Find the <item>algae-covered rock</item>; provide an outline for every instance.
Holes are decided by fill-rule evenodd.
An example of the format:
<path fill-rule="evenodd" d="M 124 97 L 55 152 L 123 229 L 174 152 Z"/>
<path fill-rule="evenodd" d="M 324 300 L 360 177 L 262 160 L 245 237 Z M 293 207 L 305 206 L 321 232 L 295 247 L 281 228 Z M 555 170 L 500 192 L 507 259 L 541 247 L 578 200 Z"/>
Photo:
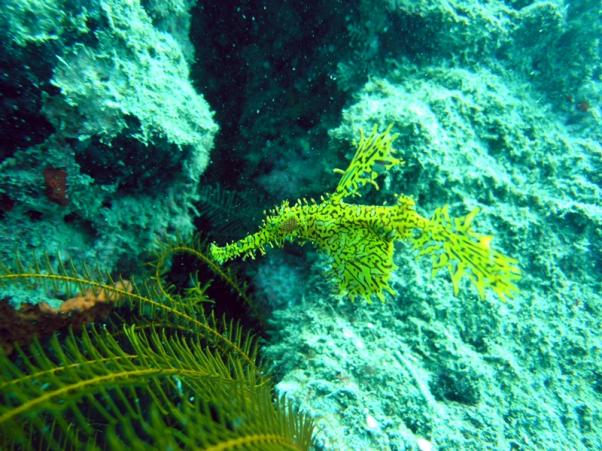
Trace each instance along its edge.
<path fill-rule="evenodd" d="M 188 78 L 192 52 L 187 37 L 190 1 L 164 3 L 115 0 L 101 2 L 39 1 L 14 1 L 10 0 L 0 16 L 3 46 L 0 61 L 8 75 L 1 89 L 13 102 L 4 103 L 0 116 L 21 126 L 9 128 L 0 153 L 1 236 L 0 253 L 3 262 L 10 263 L 17 249 L 25 263 L 36 254 L 61 255 L 78 266 L 84 263 L 109 271 L 129 269 L 160 240 L 176 234 L 187 235 L 193 232 L 192 215 L 200 177 L 207 165 L 217 127 L 207 103 Z"/>
<path fill-rule="evenodd" d="M 318 443 L 325 449 L 430 449 L 434 447 L 462 449 L 529 447 L 555 449 L 596 447 L 601 439 L 593 424 L 602 410 L 598 388 L 590 383 L 600 372 L 599 320 L 602 304 L 599 273 L 602 214 L 599 169 L 602 162 L 602 146 L 588 134 L 571 130 L 537 101 L 537 91 L 513 75 L 498 69 L 434 66 L 419 67 L 406 63 L 383 78 L 375 77 L 356 93 L 354 102 L 343 111 L 342 125 L 331 131 L 335 149 L 349 149 L 345 159 L 350 159 L 358 127 L 368 131 L 373 124 L 390 124 L 399 135 L 395 143 L 407 165 L 392 170 L 375 199 L 392 199 L 399 193 L 411 193 L 417 200 L 418 210 L 429 216 L 437 206 L 447 202 L 456 215 L 478 206 L 482 211 L 476 221 L 480 231 L 495 233 L 494 246 L 519 259 L 523 278 L 517 298 L 503 305 L 492 298 L 485 303 L 472 296 L 452 296 L 450 284 L 438 276 L 430 280 L 428 261 L 420 260 L 409 246 L 400 246 L 396 253 L 396 295 L 381 305 L 352 304 L 329 295 L 323 284 L 316 283 L 318 272 L 306 278 L 311 286 L 299 295 L 300 299 L 275 312 L 275 336 L 266 352 L 275 362 L 279 390 L 289 395 L 316 418 Z M 261 284 L 268 286 L 264 272 Z"/>

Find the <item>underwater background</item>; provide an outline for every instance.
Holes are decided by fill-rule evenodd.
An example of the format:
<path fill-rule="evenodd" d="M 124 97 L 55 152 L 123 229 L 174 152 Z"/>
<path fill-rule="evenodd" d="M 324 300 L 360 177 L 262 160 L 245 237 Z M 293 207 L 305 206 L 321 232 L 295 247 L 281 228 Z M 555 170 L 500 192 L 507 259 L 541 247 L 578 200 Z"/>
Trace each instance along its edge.
<path fill-rule="evenodd" d="M 384 302 L 340 296 L 329 272 L 331 261 L 311 245 L 286 244 L 254 259 L 227 263 L 249 286 L 262 364 L 271 375 L 277 395 L 284 395 L 314 422 L 312 450 L 396 450 L 409 449 L 602 450 L 602 64 L 602 6 L 598 0 L 488 0 L 221 1 L 183 0 L 0 0 L 0 259 L 5 275 L 21 263 L 47 259 L 48 266 L 90 267 L 117 278 L 147 277 L 145 264 L 165 243 L 194 236 L 222 245 L 257 231 L 266 210 L 284 202 L 330 194 L 341 177 L 332 168 L 348 168 L 360 130 L 390 129 L 398 135 L 393 146 L 405 165 L 380 171 L 379 190 L 366 190 L 357 203 L 384 205 L 402 193 L 415 199 L 417 211 L 428 217 L 445 204 L 454 218 L 479 208 L 474 229 L 493 237 L 492 246 L 519 261 L 518 293 L 504 302 L 490 292 L 484 301 L 465 280 L 456 295 L 446 271 L 432 277 L 432 261 L 401 240 L 394 247 L 395 270 Z M 58 310 L 67 297 L 44 285 L 0 284 L 2 346 L 12 350 L 16 335 L 33 335 L 37 326 L 17 329 L 13 312 L 38 302 Z M 225 312 L 245 322 L 244 314 L 233 307 Z M 61 328 L 72 321 L 62 316 Z"/>

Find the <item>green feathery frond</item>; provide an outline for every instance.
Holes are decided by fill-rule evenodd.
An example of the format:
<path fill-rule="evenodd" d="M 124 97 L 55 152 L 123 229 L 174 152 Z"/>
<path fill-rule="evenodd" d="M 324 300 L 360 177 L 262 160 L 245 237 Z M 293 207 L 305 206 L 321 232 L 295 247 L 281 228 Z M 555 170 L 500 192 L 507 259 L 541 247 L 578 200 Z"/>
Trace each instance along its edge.
<path fill-rule="evenodd" d="M 4 266 L 0 272 L 0 284 L 31 283 L 62 292 L 93 291 L 105 295 L 117 304 L 140 316 L 140 325 L 116 324 L 114 318 L 101 326 L 84 328 L 79 335 L 72 331 L 62 338 L 55 333 L 45 345 L 36 339 L 27 350 L 17 346 L 15 356 L 0 355 L 0 449 L 53 449 L 69 450 L 92 449 L 196 449 L 303 450 L 309 448 L 313 429 L 311 421 L 282 401 L 273 402 L 271 382 L 257 362 L 257 343 L 255 338 L 234 321 L 205 313 L 195 300 L 207 296 L 199 283 L 192 292 L 177 296 L 160 281 L 126 285 L 107 276 L 93 280 L 89 270 L 84 277 L 61 263 L 59 273 L 53 271 L 49 264 L 34 263 L 28 268 L 19 263 L 13 270 Z"/>
<path fill-rule="evenodd" d="M 174 255 L 181 254 L 192 256 L 207 268 L 227 286 L 230 287 L 231 291 L 252 311 L 256 310 L 255 303 L 248 294 L 248 287 L 246 283 L 239 280 L 237 276 L 229 269 L 221 266 L 204 251 L 208 247 L 208 243 L 197 237 L 192 240 L 184 240 L 178 239 L 171 243 L 166 243 L 161 245 L 159 250 L 156 254 L 153 265 L 154 269 L 154 279 L 156 284 L 164 295 L 169 297 L 164 282 L 164 276 L 168 268 L 168 259 L 173 258 Z"/>
<path fill-rule="evenodd" d="M 13 269 L 6 267 L 0 269 L 0 284 L 18 283 L 43 285 L 50 292 L 70 293 L 67 297 L 90 290 L 96 293 L 102 291 L 110 294 L 118 304 L 125 306 L 144 315 L 150 316 L 157 320 L 166 319 L 172 324 L 177 324 L 202 336 L 225 352 L 234 352 L 250 365 L 254 365 L 258 346 L 250 335 L 242 333 L 240 326 L 224 319 L 218 321 L 212 314 L 208 315 L 188 300 L 171 296 L 161 283 L 145 282 L 139 285 L 134 282 L 128 282 L 132 289 L 125 289 L 121 279 L 114 279 L 109 275 L 104 275 L 99 271 L 92 271 L 85 269 L 83 275 L 78 274 L 73 268 L 69 268 L 59 260 L 57 273 L 49 265 L 45 266 L 38 262 L 33 262 L 30 269 L 20 263 Z"/>
<path fill-rule="evenodd" d="M 126 435 L 115 430 L 115 425 L 108 432 L 108 440 L 114 449 L 132 449 L 152 443 L 158 449 L 195 449 L 211 451 L 243 449 L 269 451 L 294 451 L 308 449 L 311 443 L 311 423 L 284 399 L 273 402 L 271 390 L 266 387 L 260 388 L 252 394 L 252 402 L 248 402 L 248 393 L 241 392 L 236 388 L 227 390 L 224 386 L 214 386 L 220 398 L 227 399 L 227 404 L 222 402 L 220 411 L 217 415 L 211 404 L 199 398 L 183 401 L 176 414 L 167 416 L 155 407 L 150 413 L 150 419 L 135 426 L 144 430 L 144 441 L 140 441 L 140 436 Z M 168 429 L 178 433 L 165 434 Z"/>
<path fill-rule="evenodd" d="M 80 338 L 71 333 L 63 342 L 53 336 L 47 352 L 37 341 L 32 347 L 30 353 L 20 352 L 19 365 L 0 355 L 0 436 L 3 444 L 30 443 L 29 430 L 37 430 L 45 444 L 56 445 L 58 440 L 69 443 L 69 449 L 79 449 L 79 445 L 92 439 L 96 433 L 90 418 L 113 427 L 114 441 L 119 437 L 153 444 L 170 429 L 165 426 L 156 432 L 144 427 L 151 420 L 145 410 L 150 407 L 165 420 L 175 415 L 181 422 L 170 427 L 191 442 L 198 441 L 216 445 L 238 439 L 243 445 L 250 435 L 274 435 L 273 440 L 295 443 L 294 434 L 302 431 L 305 437 L 310 424 L 305 420 L 287 418 L 271 401 L 271 390 L 264 376 L 238 359 L 225 356 L 207 349 L 201 339 L 171 333 L 165 330 L 138 331 L 135 326 L 124 326 L 124 341 L 120 344 L 108 331 L 100 329 L 85 330 Z M 179 408 L 194 398 L 199 400 L 203 407 L 188 413 L 199 422 L 190 424 Z M 297 421 L 305 430 L 283 430 L 282 421 Z M 240 427 L 234 429 L 229 422 L 244 421 Z M 56 422 L 53 430 L 45 426 L 52 421 Z M 300 446 L 290 449 L 306 449 Z"/>

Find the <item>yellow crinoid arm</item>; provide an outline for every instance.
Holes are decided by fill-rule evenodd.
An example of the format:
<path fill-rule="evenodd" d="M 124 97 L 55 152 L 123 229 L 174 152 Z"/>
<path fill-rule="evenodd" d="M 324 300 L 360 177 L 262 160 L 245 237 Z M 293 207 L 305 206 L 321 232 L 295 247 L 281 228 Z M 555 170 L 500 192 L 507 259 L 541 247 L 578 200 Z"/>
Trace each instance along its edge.
<path fill-rule="evenodd" d="M 333 194 L 334 199 L 342 199 L 351 195 L 357 195 L 360 188 L 369 183 L 379 190 L 376 180 L 379 174 L 377 170 L 379 167 L 383 170 L 388 170 L 397 165 L 403 165 L 404 161 L 394 156 L 395 150 L 393 147 L 393 141 L 397 138 L 397 134 L 390 135 L 392 124 L 382 133 L 378 132 L 378 127 L 375 125 L 372 130 L 371 134 L 366 136 L 360 128 L 360 139 L 356 146 L 356 151 L 354 156 L 347 169 L 343 170 L 336 168 L 333 172 L 343 174 Z"/>
<path fill-rule="evenodd" d="M 518 290 L 514 283 L 520 279 L 520 271 L 517 260 L 506 256 L 491 248 L 491 236 L 478 235 L 472 228 L 472 222 L 479 210 L 475 209 L 463 217 L 451 219 L 449 215 L 447 205 L 436 210 L 433 216 L 421 232 L 420 236 L 413 238 L 414 245 L 419 251 L 421 255 L 427 254 L 431 255 L 433 266 L 433 277 L 440 269 L 447 268 L 451 276 L 454 292 L 457 296 L 461 279 L 466 275 L 476 288 L 481 298 L 485 297 L 486 290 L 490 289 L 502 299 L 511 298 Z"/>

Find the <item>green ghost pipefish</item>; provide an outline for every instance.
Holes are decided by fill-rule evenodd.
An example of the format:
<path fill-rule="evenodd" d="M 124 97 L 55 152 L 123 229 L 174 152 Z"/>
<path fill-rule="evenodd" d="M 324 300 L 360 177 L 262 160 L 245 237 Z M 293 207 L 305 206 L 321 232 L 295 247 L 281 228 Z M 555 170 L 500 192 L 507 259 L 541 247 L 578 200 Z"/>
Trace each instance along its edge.
<path fill-rule="evenodd" d="M 391 125 L 380 134 L 376 126 L 367 137 L 362 130 L 354 157 L 346 170 L 334 169 L 342 176 L 334 192 L 321 197 L 320 201 L 300 199 L 292 205 L 287 201 L 268 212 L 257 232 L 222 247 L 212 242 L 209 253 L 220 264 L 240 256 L 254 258 L 257 251 L 264 255 L 267 246 L 280 247 L 286 242 L 311 243 L 332 258 L 331 275 L 341 294 L 354 299 L 359 296 L 369 301 L 373 295 L 384 301 L 384 293 L 396 294 L 389 282 L 392 273 L 396 268 L 393 259 L 394 241 L 399 240 L 409 241 L 420 255 L 431 255 L 434 275 L 443 268 L 447 268 L 451 276 L 454 292 L 458 293 L 461 279 L 465 276 L 473 283 L 482 299 L 489 288 L 503 300 L 518 291 L 514 283 L 521 277 L 517 261 L 491 248 L 491 236 L 478 235 L 472 228 L 472 223 L 478 212 L 476 208 L 463 217 L 450 218 L 447 205 L 437 209 L 430 219 L 416 213 L 414 199 L 400 194 L 395 205 L 385 206 L 349 204 L 344 199 L 359 195 L 360 188 L 369 184 L 378 189 L 376 166 L 387 170 L 405 164 L 400 158 L 396 158 L 393 143 L 398 135 L 390 135 Z"/>

